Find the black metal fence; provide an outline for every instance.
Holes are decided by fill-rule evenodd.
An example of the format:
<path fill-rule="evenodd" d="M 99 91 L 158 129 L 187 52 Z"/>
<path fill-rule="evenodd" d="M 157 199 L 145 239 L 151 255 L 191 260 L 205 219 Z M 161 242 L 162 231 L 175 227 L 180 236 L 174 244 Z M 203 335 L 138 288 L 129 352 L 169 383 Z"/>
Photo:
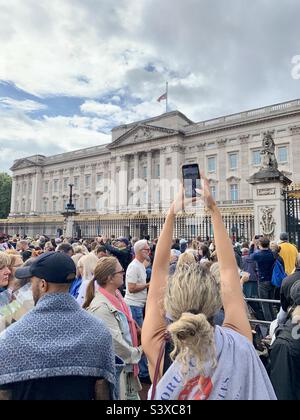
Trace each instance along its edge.
<path fill-rule="evenodd" d="M 152 239 L 159 237 L 165 221 L 165 215 L 141 214 L 133 214 L 131 215 L 116 215 L 116 217 L 107 215 L 91 216 L 76 216 L 73 228 L 73 237 L 82 238 L 92 238 L 100 235 L 130 236 L 140 238 L 148 236 Z M 0 231 L 4 232 L 11 235 L 20 234 L 20 236 L 34 236 L 43 234 L 52 237 L 62 234 L 65 226 L 63 219 L 58 217 L 57 220 L 53 219 L 48 222 L 46 218 L 43 220 L 30 220 L 14 221 L 10 220 L 4 221 L 0 221 Z M 206 215 L 196 216 L 192 214 L 182 214 L 177 216 L 174 228 L 174 237 L 188 239 L 193 239 L 199 236 L 204 239 L 209 238 L 213 238 L 214 234 L 210 216 Z M 223 219 L 229 235 L 234 239 L 240 241 L 251 239 L 254 233 L 254 215 L 249 213 L 243 214 L 242 211 L 238 214 L 223 213 Z"/>
<path fill-rule="evenodd" d="M 284 191 L 285 203 L 286 224 L 286 228 L 289 235 L 290 242 L 291 242 L 297 245 L 298 249 L 300 248 L 300 184 L 296 185 L 289 187 Z"/>

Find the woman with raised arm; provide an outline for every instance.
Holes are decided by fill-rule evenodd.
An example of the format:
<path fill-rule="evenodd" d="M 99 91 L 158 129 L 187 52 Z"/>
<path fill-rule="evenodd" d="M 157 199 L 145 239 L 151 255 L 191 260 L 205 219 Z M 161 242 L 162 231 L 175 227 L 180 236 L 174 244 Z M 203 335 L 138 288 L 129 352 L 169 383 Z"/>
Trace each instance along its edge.
<path fill-rule="evenodd" d="M 142 333 L 142 344 L 149 362 L 150 377 L 158 376 L 158 383 L 152 391 L 152 399 L 162 400 L 247 399 L 277 399 L 266 372 L 252 344 L 252 333 L 247 317 L 238 270 L 230 239 L 226 230 L 219 210 L 210 192 L 208 181 L 202 173 L 202 190 L 197 190 L 211 215 L 220 270 L 221 284 L 206 267 L 196 263 L 182 266 L 177 270 L 168 283 L 168 258 L 172 242 L 174 221 L 177 213 L 182 210 L 186 204 L 182 190 L 170 208 L 157 246 Z M 174 361 L 166 371 L 163 361 L 157 366 L 165 336 L 166 327 L 170 333 L 174 348 L 170 358 Z M 225 319 L 222 327 L 214 326 L 213 319 L 223 305 L 225 313 Z"/>

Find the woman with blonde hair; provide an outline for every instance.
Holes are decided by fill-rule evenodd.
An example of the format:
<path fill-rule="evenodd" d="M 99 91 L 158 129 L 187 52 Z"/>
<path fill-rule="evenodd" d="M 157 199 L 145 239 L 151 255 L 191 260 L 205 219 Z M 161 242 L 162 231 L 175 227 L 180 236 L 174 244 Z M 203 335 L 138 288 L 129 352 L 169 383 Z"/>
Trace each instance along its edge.
<path fill-rule="evenodd" d="M 176 214 L 192 201 L 184 201 L 183 188 L 170 208 L 157 247 L 153 268 L 153 274 L 150 286 L 145 319 L 142 331 L 142 345 L 149 362 L 149 373 L 154 382 L 151 392 L 151 399 L 164 400 L 204 400 L 277 399 L 265 370 L 252 344 L 252 333 L 245 309 L 245 305 L 241 289 L 238 270 L 231 243 L 220 213 L 210 192 L 208 181 L 202 173 L 202 190 L 197 190 L 211 215 L 219 261 L 221 286 L 215 277 L 206 267 L 196 263 L 186 266 L 180 267 L 168 284 L 168 254 L 170 250 Z M 171 357 L 173 362 L 168 369 L 164 369 L 162 355 L 166 326 L 166 318 L 171 321 L 168 328 L 174 348 Z M 222 327 L 214 326 L 213 319 L 223 305 L 225 313 L 225 319 Z M 164 308 L 160 307 L 164 300 Z"/>
<path fill-rule="evenodd" d="M 85 300 L 86 292 L 87 287 L 89 282 L 93 279 L 94 275 L 94 271 L 97 264 L 99 260 L 98 259 L 93 253 L 90 253 L 90 254 L 82 256 L 78 261 L 77 266 L 78 272 L 82 279 L 77 298 L 76 299 L 80 306 L 82 306 Z"/>
<path fill-rule="evenodd" d="M 11 260 L 9 255 L 8 255 L 4 252 L 0 252 L 0 293 L 6 290 L 8 286 L 9 282 L 9 277 L 11 273 L 9 267 L 11 263 Z"/>
<path fill-rule="evenodd" d="M 10 254 L 10 264 L 8 267 L 10 271 L 9 281 L 8 284 L 8 288 L 7 288 L 10 292 L 11 293 L 17 290 L 26 284 L 28 281 L 25 282 L 16 278 L 15 275 L 17 268 L 19 268 L 23 266 L 23 261 L 21 255 L 17 253 L 18 254 Z"/>
<path fill-rule="evenodd" d="M 132 317 L 130 310 L 126 304 L 118 288 L 122 285 L 124 271 L 118 260 L 114 257 L 103 257 L 99 261 L 95 269 L 94 278 L 89 283 L 86 294 L 86 299 L 83 308 L 93 315 L 101 319 L 110 330 L 112 335 L 116 354 L 124 361 L 126 365 L 121 376 L 120 387 L 121 395 L 121 399 L 128 400 L 139 400 L 138 392 L 141 388 L 138 376 L 138 362 L 140 361 L 142 353 L 142 348 L 138 345 L 138 341 L 136 325 Z"/>
<path fill-rule="evenodd" d="M 196 259 L 193 253 L 189 252 L 185 252 L 179 256 L 177 264 L 177 269 L 182 266 L 187 265 L 188 265 L 192 264 L 196 262 Z"/>

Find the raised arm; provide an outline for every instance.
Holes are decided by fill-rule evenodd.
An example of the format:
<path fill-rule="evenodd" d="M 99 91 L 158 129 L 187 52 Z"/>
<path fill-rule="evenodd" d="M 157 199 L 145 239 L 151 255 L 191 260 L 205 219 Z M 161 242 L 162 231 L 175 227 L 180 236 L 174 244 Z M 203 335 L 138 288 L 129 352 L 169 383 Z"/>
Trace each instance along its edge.
<path fill-rule="evenodd" d="M 221 214 L 214 200 L 211 195 L 208 181 L 202 173 L 203 187 L 199 192 L 202 196 L 203 200 L 211 215 L 214 232 L 215 242 L 220 270 L 222 298 L 225 314 L 224 326 L 233 329 L 246 337 L 252 342 L 252 334 L 250 325 L 247 316 L 244 300 L 240 283 L 240 279 L 237 265 L 231 241 L 223 222 Z"/>
<path fill-rule="evenodd" d="M 153 380 L 155 368 L 159 354 L 160 349 L 164 339 L 164 335 L 166 328 L 165 314 L 163 308 L 164 292 L 168 281 L 169 265 L 169 259 L 172 241 L 175 212 L 173 204 L 167 215 L 166 220 L 157 244 L 153 266 L 151 280 L 147 300 L 145 318 L 142 329 L 142 347 L 148 359 L 149 365 L 149 373 L 152 380 Z M 162 374 L 163 363 L 162 361 L 159 378 Z"/>

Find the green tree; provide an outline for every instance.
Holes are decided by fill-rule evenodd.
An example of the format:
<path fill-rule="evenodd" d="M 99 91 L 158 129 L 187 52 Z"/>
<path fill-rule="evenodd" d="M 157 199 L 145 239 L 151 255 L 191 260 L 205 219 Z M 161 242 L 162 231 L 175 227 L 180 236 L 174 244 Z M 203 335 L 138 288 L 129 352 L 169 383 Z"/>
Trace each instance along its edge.
<path fill-rule="evenodd" d="M 0 173 L 0 219 L 5 219 L 9 215 L 10 209 L 11 198 L 12 182 L 12 177 L 10 176 L 6 173 Z"/>

